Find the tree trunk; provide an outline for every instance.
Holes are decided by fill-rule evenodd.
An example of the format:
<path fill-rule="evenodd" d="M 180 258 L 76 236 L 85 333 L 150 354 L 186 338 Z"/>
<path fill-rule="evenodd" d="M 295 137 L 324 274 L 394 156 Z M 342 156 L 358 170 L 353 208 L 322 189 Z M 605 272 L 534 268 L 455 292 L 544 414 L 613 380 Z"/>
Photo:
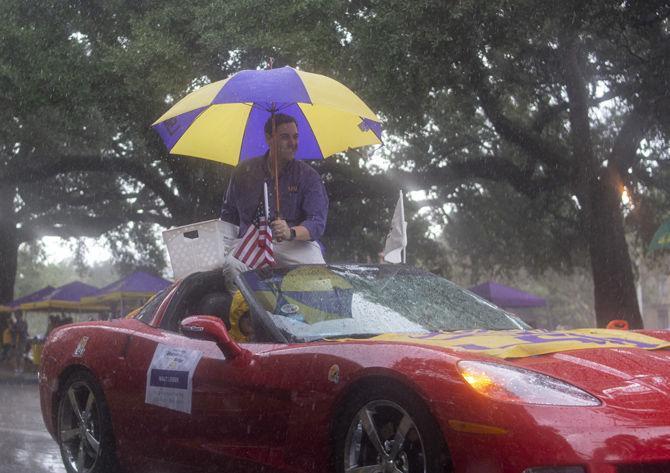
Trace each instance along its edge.
<path fill-rule="evenodd" d="M 18 246 L 17 231 L 14 210 L 14 199 L 15 193 L 13 188 L 0 186 L 0 303 L 7 303 L 14 299 L 14 287 L 17 268 Z"/>
<path fill-rule="evenodd" d="M 631 261 L 625 236 L 621 203 L 622 186 L 617 172 L 610 166 L 604 170 L 600 179 L 593 180 L 591 186 L 591 203 L 590 222 L 585 227 L 593 278 L 596 319 L 597 327 L 605 327 L 609 321 L 616 319 L 626 320 L 631 329 L 643 328 L 643 324 L 638 304 Z"/>
<path fill-rule="evenodd" d="M 567 31 L 562 39 L 564 73 L 570 105 L 569 111 L 573 154 L 578 172 L 576 176 L 576 193 L 582 207 L 582 229 L 589 250 L 594 286 L 594 297 L 597 327 L 605 327 L 610 320 L 619 319 L 627 320 L 630 328 L 642 328 L 642 321 L 638 305 L 631 262 L 626 241 L 621 206 L 621 180 L 613 164 L 603 168 L 600 160 L 596 159 L 590 130 L 588 83 L 584 74 L 586 59 L 579 50 L 577 33 Z"/>

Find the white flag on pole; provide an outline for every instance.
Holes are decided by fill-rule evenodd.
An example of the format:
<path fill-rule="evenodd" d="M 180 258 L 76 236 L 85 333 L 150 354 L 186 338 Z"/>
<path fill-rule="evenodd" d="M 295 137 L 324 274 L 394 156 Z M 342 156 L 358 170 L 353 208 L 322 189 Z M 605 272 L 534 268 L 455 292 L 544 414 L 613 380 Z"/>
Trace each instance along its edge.
<path fill-rule="evenodd" d="M 395 209 L 391 225 L 391 229 L 386 239 L 383 255 L 385 261 L 391 263 L 405 263 L 405 251 L 407 244 L 407 238 L 406 231 L 407 223 L 405 219 L 404 213 L 403 194 L 401 189 L 400 194 Z"/>

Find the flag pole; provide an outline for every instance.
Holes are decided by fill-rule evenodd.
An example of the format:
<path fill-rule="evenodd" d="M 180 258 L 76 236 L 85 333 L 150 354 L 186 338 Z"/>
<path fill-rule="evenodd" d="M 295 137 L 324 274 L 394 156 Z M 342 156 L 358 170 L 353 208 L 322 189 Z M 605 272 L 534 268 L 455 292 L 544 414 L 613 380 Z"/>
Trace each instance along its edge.
<path fill-rule="evenodd" d="M 402 259 L 402 263 L 405 264 L 406 262 L 406 243 L 407 239 L 406 232 L 405 216 L 404 211 L 404 202 L 403 193 L 402 189 L 399 190 L 400 204 L 401 223 L 402 229 L 402 240 L 404 244 L 401 251 Z"/>
<path fill-rule="evenodd" d="M 264 213 L 266 221 L 267 222 L 269 223 L 269 217 L 268 196 L 268 191 L 267 182 L 264 182 Z"/>

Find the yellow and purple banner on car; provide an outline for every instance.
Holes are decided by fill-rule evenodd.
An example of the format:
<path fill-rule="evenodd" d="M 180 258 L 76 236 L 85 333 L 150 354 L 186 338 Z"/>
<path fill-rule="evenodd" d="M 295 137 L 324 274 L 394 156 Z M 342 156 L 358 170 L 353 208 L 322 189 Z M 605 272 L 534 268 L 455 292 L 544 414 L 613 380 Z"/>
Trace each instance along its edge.
<path fill-rule="evenodd" d="M 435 332 L 424 334 L 385 334 L 367 340 L 372 341 L 406 343 L 435 346 L 457 350 L 475 352 L 501 358 L 518 358 L 581 349 L 606 348 L 634 348 L 650 350 L 666 348 L 670 348 L 670 342 L 633 332 L 605 329 L 576 329 L 563 331 L 523 330 L 473 330 L 449 332 Z"/>

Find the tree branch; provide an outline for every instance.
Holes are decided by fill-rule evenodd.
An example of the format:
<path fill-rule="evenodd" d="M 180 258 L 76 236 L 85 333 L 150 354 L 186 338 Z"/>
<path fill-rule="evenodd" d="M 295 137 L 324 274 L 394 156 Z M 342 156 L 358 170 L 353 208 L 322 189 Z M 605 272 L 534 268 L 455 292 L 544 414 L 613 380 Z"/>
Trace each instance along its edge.
<path fill-rule="evenodd" d="M 161 198 L 172 214 L 178 214 L 184 211 L 185 203 L 175 195 L 165 181 L 165 177 L 160 175 L 156 170 L 145 165 L 138 159 L 133 160 L 128 158 L 105 157 L 98 155 L 67 155 L 63 156 L 53 156 L 31 157 L 14 166 L 6 170 L 2 177 L 4 182 L 31 182 L 48 179 L 58 175 L 74 172 L 104 172 L 124 174 L 136 179 L 151 189 L 157 196 Z"/>
<path fill-rule="evenodd" d="M 570 106 L 569 102 L 562 101 L 562 102 L 552 105 L 545 105 L 536 113 L 532 121 L 531 130 L 536 133 L 541 133 L 547 125 L 562 114 L 569 110 Z M 618 90 L 611 90 L 599 97 L 594 97 L 589 100 L 589 103 L 591 107 L 601 104 L 601 103 L 623 95 L 622 91 Z"/>
<path fill-rule="evenodd" d="M 78 237 L 92 237 L 96 238 L 121 225 L 132 221 L 136 222 L 140 221 L 158 224 L 168 228 L 172 223 L 170 218 L 152 213 L 137 213 L 130 216 L 113 218 L 105 217 L 86 217 L 78 215 L 65 214 L 41 216 L 24 223 L 18 232 L 18 242 L 28 242 L 44 236 L 58 236 L 63 238 Z"/>
<path fill-rule="evenodd" d="M 548 124 L 561 114 L 568 110 L 569 106 L 568 102 L 561 102 L 554 105 L 546 105 L 539 110 L 532 121 L 531 129 L 536 133 L 541 133 Z"/>
<path fill-rule="evenodd" d="M 591 203 L 590 188 L 590 183 L 596 178 L 597 166 L 592 144 L 589 116 L 589 107 L 587 85 L 580 66 L 578 48 L 574 38 L 567 33 L 562 39 L 560 47 L 562 52 L 561 57 L 566 85 L 570 106 L 569 111 L 571 146 L 576 165 L 574 169 L 578 185 L 577 193 L 586 210 L 585 221 L 590 222 Z"/>
<path fill-rule="evenodd" d="M 633 167 L 641 159 L 637 152 L 641 141 L 647 131 L 648 121 L 647 117 L 633 110 L 627 115 L 614 143 L 609 156 L 609 162 L 615 165 L 620 175 L 623 176 L 627 174 L 629 168 Z"/>
<path fill-rule="evenodd" d="M 110 218 L 90 217 L 67 215 L 56 216 L 50 215 L 48 216 L 39 217 L 24 223 L 18 231 L 18 240 L 21 242 L 28 242 L 46 236 L 58 236 L 63 238 L 78 237 L 98 237 L 126 221 L 119 218 L 114 219 Z"/>
<path fill-rule="evenodd" d="M 492 91 L 487 81 L 487 75 L 480 60 L 471 52 L 467 54 L 469 58 L 471 83 L 474 87 L 484 112 L 493 125 L 497 133 L 507 141 L 519 147 L 534 160 L 544 163 L 554 169 L 559 169 L 566 164 L 562 153 L 531 130 L 526 128 L 522 124 L 507 117 L 503 112 L 503 108 L 499 100 Z"/>
<path fill-rule="evenodd" d="M 532 198 L 543 192 L 562 185 L 561 179 L 554 176 L 544 178 L 533 175 L 531 170 L 522 169 L 507 159 L 497 156 L 486 156 L 476 159 L 451 163 L 447 166 L 435 169 L 430 172 L 420 174 L 398 170 L 388 172 L 389 177 L 405 190 L 426 190 L 434 186 L 443 186 L 469 179 L 481 179 L 495 181 L 504 181 L 508 183 L 517 191 Z"/>

